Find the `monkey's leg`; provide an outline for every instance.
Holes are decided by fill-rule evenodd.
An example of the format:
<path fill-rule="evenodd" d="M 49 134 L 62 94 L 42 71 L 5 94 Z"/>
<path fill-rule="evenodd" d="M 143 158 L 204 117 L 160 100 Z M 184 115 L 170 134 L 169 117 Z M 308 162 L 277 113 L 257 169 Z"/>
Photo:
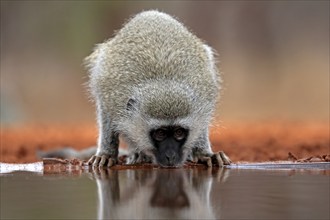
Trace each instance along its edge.
<path fill-rule="evenodd" d="M 91 165 L 101 167 L 105 166 L 110 167 L 114 165 L 118 162 L 118 153 L 119 141 L 119 137 L 118 133 L 114 132 L 112 128 L 111 123 L 110 117 L 106 114 L 101 114 L 100 118 L 98 119 L 99 131 L 98 148 L 96 154 L 89 159 L 88 164 Z"/>
<path fill-rule="evenodd" d="M 222 167 L 222 166 L 231 164 L 231 161 L 227 155 L 222 151 L 221 151 L 214 153 L 212 152 L 210 143 L 208 135 L 208 130 L 205 131 L 198 139 L 195 143 L 195 144 L 192 150 L 192 155 L 193 161 L 202 163 L 206 163 L 209 167 L 213 166 L 217 166 Z"/>

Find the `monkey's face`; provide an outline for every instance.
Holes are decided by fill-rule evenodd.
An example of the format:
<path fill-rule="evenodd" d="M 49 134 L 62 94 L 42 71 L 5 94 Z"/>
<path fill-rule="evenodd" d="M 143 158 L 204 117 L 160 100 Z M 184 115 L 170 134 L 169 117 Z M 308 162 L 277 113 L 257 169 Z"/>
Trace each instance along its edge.
<path fill-rule="evenodd" d="M 183 156 L 183 146 L 187 139 L 189 132 L 189 130 L 179 126 L 168 126 L 164 127 L 161 127 L 157 129 L 151 130 L 150 137 L 152 141 L 155 148 L 154 153 L 157 161 L 161 166 L 168 167 L 173 167 L 181 165 L 184 159 Z"/>

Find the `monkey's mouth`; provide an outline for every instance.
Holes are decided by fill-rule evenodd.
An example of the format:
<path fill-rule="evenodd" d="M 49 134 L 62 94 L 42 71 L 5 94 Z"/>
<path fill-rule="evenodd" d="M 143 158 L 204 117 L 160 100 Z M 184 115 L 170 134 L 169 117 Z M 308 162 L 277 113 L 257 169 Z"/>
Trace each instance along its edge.
<path fill-rule="evenodd" d="M 155 155 L 156 163 L 163 168 L 177 168 L 181 166 L 182 165 L 181 156 L 182 155 L 176 154 L 174 157 L 174 153 L 172 157 L 167 156 L 169 155 L 167 151 L 163 152 L 155 152 Z"/>
<path fill-rule="evenodd" d="M 184 160 L 183 155 L 180 149 L 175 151 L 170 147 L 167 146 L 163 149 L 158 149 L 154 151 L 154 153 L 156 161 L 157 164 L 164 168 L 178 168 L 182 166 L 184 162 L 185 158 Z"/>

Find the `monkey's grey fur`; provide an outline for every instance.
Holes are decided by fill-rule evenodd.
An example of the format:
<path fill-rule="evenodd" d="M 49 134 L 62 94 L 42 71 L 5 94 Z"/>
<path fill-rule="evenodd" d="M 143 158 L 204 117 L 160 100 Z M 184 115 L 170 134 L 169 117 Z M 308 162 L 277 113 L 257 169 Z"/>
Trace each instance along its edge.
<path fill-rule="evenodd" d="M 224 154 L 213 154 L 211 148 L 208 135 L 208 128 L 216 103 L 220 87 L 220 78 L 216 68 L 212 49 L 190 32 L 179 22 L 172 17 L 164 13 L 156 11 L 146 11 L 137 15 L 127 22 L 122 29 L 118 31 L 114 37 L 96 46 L 94 52 L 85 60 L 89 70 L 89 89 L 96 105 L 98 128 L 99 128 L 98 147 L 96 154 L 89 160 L 96 166 L 113 165 L 117 162 L 119 140 L 118 135 L 122 135 L 132 152 L 129 163 L 135 163 L 145 160 L 157 163 L 154 153 L 155 149 L 150 139 L 150 130 L 164 126 L 179 126 L 189 129 L 189 135 L 182 148 L 183 159 L 179 166 L 188 158 L 195 157 L 210 164 L 212 157 L 219 161 L 219 166 L 230 161 Z"/>

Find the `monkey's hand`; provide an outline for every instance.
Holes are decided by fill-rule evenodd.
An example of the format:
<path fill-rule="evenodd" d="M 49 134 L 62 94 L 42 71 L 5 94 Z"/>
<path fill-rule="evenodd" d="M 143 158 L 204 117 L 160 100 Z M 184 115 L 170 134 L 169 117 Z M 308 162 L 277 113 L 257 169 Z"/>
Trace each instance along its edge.
<path fill-rule="evenodd" d="M 107 167 L 111 167 L 118 163 L 118 157 L 117 155 L 113 155 L 106 153 L 100 153 L 102 154 L 97 154 L 91 157 L 87 163 L 89 164 L 87 165 L 92 165 L 94 167 L 102 167 L 106 166 Z"/>
<path fill-rule="evenodd" d="M 204 153 L 198 153 L 194 155 L 193 156 L 193 160 L 194 162 L 206 164 L 208 167 L 217 166 L 222 167 L 225 165 L 230 165 L 232 162 L 229 158 L 223 151 L 219 151 L 219 152 L 211 154 L 207 153 L 203 154 Z"/>

